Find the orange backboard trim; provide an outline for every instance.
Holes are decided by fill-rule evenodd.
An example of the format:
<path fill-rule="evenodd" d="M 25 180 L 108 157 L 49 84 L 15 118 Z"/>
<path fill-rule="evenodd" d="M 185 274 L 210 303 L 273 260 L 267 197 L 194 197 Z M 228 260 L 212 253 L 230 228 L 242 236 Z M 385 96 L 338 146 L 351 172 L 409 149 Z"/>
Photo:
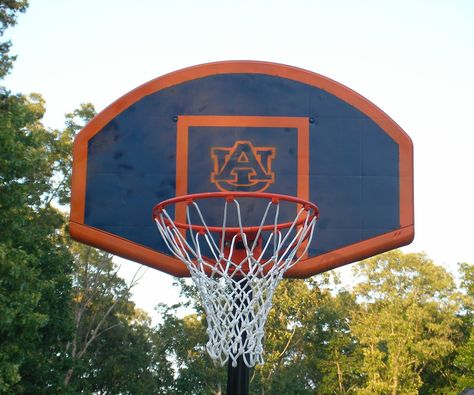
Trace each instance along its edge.
<path fill-rule="evenodd" d="M 117 236 L 89 226 L 70 221 L 70 233 L 73 238 L 84 243 L 107 251 L 115 255 L 142 263 L 152 268 L 160 270 L 174 276 L 181 277 L 185 277 L 189 276 L 189 272 L 184 264 L 180 261 L 170 256 L 165 255 L 143 246 Z"/>

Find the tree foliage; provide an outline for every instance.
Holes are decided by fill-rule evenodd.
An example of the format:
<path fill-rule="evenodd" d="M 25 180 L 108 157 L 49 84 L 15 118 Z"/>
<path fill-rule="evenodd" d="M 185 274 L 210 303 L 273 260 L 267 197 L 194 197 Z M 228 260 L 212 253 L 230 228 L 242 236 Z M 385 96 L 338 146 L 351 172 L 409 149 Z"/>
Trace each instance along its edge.
<path fill-rule="evenodd" d="M 399 251 L 394 251 L 366 260 L 355 267 L 356 273 L 364 279 L 355 287 L 355 294 L 360 301 L 359 308 L 352 313 L 351 331 L 356 337 L 363 351 L 362 370 L 365 376 L 365 382 L 358 392 L 362 394 L 383 393 L 399 394 L 397 393 L 417 394 L 422 384 L 421 374 L 429 363 L 442 359 L 454 350 L 456 333 L 459 323 L 456 313 L 457 309 L 455 286 L 452 277 L 442 268 L 433 264 L 424 254 L 404 254 Z"/>
<path fill-rule="evenodd" d="M 352 362 L 357 358 L 352 339 L 348 331 L 347 311 L 354 302 L 350 294 L 344 291 L 336 295 L 332 293 L 328 276 L 324 276 L 318 281 L 286 280 L 281 283 L 274 298 L 274 306 L 269 315 L 266 327 L 265 352 L 266 363 L 253 368 L 251 379 L 251 393 L 268 394 L 290 394 L 337 393 L 341 388 L 344 392 L 350 389 L 353 373 Z M 167 354 L 174 361 L 176 378 L 174 386 L 175 393 L 184 394 L 219 394 L 224 392 L 226 380 L 226 367 L 216 366 L 210 359 L 205 349 L 207 340 L 205 315 L 194 287 L 181 280 L 182 295 L 187 298 L 184 303 L 174 306 L 160 306 L 163 320 L 157 331 L 166 345 Z M 177 313 L 180 307 L 189 308 L 192 304 L 197 312 L 180 318 Z"/>
<path fill-rule="evenodd" d="M 265 346 L 265 364 L 255 368 L 252 385 L 255 391 L 262 394 L 283 393 L 330 393 L 340 391 L 345 392 L 350 386 L 352 365 L 355 355 L 347 325 L 347 312 L 354 301 L 347 292 L 342 291 L 338 294 L 332 293 L 330 276 L 323 276 L 318 279 L 306 280 L 287 280 L 281 283 L 274 299 L 274 306 L 268 318 Z"/>
<path fill-rule="evenodd" d="M 7 28 L 16 24 L 17 17 L 18 13 L 24 13 L 28 6 L 28 0 L 0 0 L 0 37 L 2 36 Z M 14 61 L 16 57 L 9 54 L 11 43 L 10 41 L 0 41 L 0 79 L 4 78 L 7 73 L 11 70 Z"/>
<path fill-rule="evenodd" d="M 472 352 L 465 350 L 463 358 L 457 357 L 459 346 L 472 347 L 471 342 L 462 337 L 463 323 L 459 302 L 461 297 L 450 274 L 435 264 L 424 253 L 404 254 L 400 251 L 393 251 L 364 261 L 354 266 L 356 286 L 351 290 L 341 289 L 336 277 L 322 276 L 307 280 L 285 280 L 279 286 L 274 298 L 274 304 L 267 321 L 265 337 L 265 363 L 254 368 L 251 377 L 251 393 L 266 394 L 442 394 L 457 394 L 463 385 L 469 385 L 470 381 L 457 382 L 453 359 L 464 369 L 464 378 L 469 377 L 466 372 L 472 374 Z M 175 392 L 182 394 L 216 394 L 223 390 L 225 369 L 213 366 L 205 351 L 206 335 L 205 315 L 193 287 L 181 282 L 184 296 L 188 297 L 183 306 L 196 306 L 196 313 L 179 318 L 176 307 L 162 307 L 163 321 L 158 330 L 166 346 L 167 354 L 175 362 Z M 470 272 L 465 264 L 463 286 L 470 290 Z"/>
<path fill-rule="evenodd" d="M 113 263 L 111 255 L 88 246 L 72 243 L 71 250 L 74 254 L 75 268 L 73 279 L 73 297 L 71 303 L 74 319 L 72 338 L 66 344 L 65 351 L 70 361 L 70 366 L 64 376 L 64 386 L 70 391 L 76 392 L 88 390 L 92 393 L 163 393 L 170 387 L 172 378 L 170 362 L 166 360 L 161 340 L 155 334 L 151 327 L 148 316 L 136 308 L 130 300 L 131 290 L 138 282 L 139 276 L 127 283 L 117 275 L 118 267 Z"/>
<path fill-rule="evenodd" d="M 64 308 L 70 297 L 70 275 L 72 267 L 72 259 L 63 239 L 62 229 L 65 223 L 64 216 L 49 204 L 53 193 L 53 176 L 60 143 L 59 134 L 44 127 L 40 122 L 44 112 L 44 102 L 39 95 L 13 95 L 3 89 L 0 93 L 0 145 L 2 153 L 0 160 L 0 278 L 0 339 L 0 388 L 30 393 L 29 384 L 17 384 L 21 378 L 27 378 L 31 386 L 47 387 L 45 383 L 55 383 L 58 378 L 56 369 L 47 368 L 52 365 L 60 369 L 60 339 L 67 335 L 70 329 L 69 312 Z"/>
<path fill-rule="evenodd" d="M 49 388 L 58 385 L 63 365 L 61 343 L 70 333 L 70 313 L 65 307 L 70 299 L 70 275 L 72 267 L 72 259 L 63 239 L 64 216 L 49 204 L 54 195 L 53 179 L 61 145 L 59 132 L 46 129 L 41 122 L 45 109 L 43 100 L 39 94 L 26 95 L 12 94 L 1 86 L 0 94 L 0 306 L 0 392 L 17 393 L 46 393 Z M 4 34 L 6 28 L 15 24 L 18 12 L 25 12 L 27 1 L 0 1 L 0 37 Z M 10 42 L 0 42 L 0 79 L 10 71 L 14 57 L 9 55 Z"/>
<path fill-rule="evenodd" d="M 459 346 L 454 361 L 454 366 L 457 368 L 454 372 L 458 390 L 469 387 L 474 388 L 474 266 L 466 263 L 460 264 L 461 282 L 461 288 L 464 292 L 462 300 L 462 313 L 464 341 Z"/>

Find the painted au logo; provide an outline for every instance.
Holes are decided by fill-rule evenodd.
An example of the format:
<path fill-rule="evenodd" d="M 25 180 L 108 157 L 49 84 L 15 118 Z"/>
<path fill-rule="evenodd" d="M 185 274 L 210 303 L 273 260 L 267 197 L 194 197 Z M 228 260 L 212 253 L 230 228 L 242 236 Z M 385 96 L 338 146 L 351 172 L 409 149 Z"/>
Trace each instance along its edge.
<path fill-rule="evenodd" d="M 275 156 L 275 147 L 256 147 L 249 141 L 239 141 L 235 142 L 232 147 L 211 147 L 211 156 L 214 162 L 214 170 L 211 175 L 211 182 L 215 184 L 220 191 L 246 191 L 259 192 L 268 188 L 274 181 L 275 176 L 271 169 L 272 160 Z"/>

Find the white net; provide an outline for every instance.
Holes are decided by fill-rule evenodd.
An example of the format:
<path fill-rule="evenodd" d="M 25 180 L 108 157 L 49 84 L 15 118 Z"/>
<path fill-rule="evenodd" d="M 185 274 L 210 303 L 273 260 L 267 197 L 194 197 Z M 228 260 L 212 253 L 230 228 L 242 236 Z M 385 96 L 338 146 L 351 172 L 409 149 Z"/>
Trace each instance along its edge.
<path fill-rule="evenodd" d="M 283 225 L 278 225 L 279 211 L 279 203 L 275 199 L 269 201 L 263 214 L 259 226 L 249 227 L 242 223 L 240 204 L 235 198 L 227 198 L 224 204 L 222 216 L 224 222 L 217 233 L 216 228 L 207 225 L 197 201 L 188 201 L 186 209 L 188 228 L 178 227 L 164 207 L 154 215 L 157 226 L 167 246 L 173 255 L 185 263 L 199 292 L 207 317 L 209 339 L 207 345 L 207 350 L 212 359 L 223 365 L 231 359 L 233 367 L 237 366 L 237 360 L 240 356 L 248 367 L 263 363 L 263 348 L 264 328 L 272 303 L 273 294 L 284 273 L 306 255 L 313 233 L 317 217 L 316 213 L 310 207 L 299 205 L 295 219 Z M 226 226 L 230 206 L 235 207 L 237 226 L 230 228 Z M 191 209 L 199 220 L 199 225 L 191 225 Z"/>

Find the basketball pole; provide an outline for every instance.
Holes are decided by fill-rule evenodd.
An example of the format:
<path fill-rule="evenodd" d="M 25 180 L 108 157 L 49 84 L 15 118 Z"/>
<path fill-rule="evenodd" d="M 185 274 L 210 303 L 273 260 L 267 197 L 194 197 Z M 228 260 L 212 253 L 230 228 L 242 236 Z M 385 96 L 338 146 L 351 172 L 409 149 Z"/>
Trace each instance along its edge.
<path fill-rule="evenodd" d="M 237 360 L 237 366 L 233 367 L 232 364 L 232 359 L 229 358 L 228 365 L 227 386 L 226 395 L 249 395 L 250 373 L 250 368 L 245 364 L 243 356 L 239 356 Z M 248 304 L 248 300 L 240 298 L 239 303 L 240 306 Z M 243 331 L 242 336 L 242 343 L 245 343 L 247 337 L 247 333 Z M 249 287 L 247 280 L 243 280 L 244 282 L 244 289 Z"/>
<path fill-rule="evenodd" d="M 250 372 L 250 368 L 245 365 L 242 355 L 237 359 L 237 366 L 235 367 L 232 366 L 232 362 L 230 359 L 228 362 L 227 390 L 227 395 L 249 395 Z"/>

